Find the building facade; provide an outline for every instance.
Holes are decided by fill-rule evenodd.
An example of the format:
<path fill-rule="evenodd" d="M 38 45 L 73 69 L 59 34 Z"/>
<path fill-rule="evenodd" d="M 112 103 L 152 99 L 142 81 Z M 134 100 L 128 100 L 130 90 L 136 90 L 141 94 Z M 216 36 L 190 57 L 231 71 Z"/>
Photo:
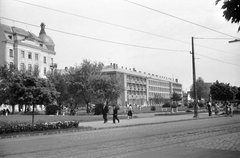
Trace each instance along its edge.
<path fill-rule="evenodd" d="M 45 24 L 41 23 L 41 27 L 40 31 L 39 36 L 20 28 L 13 26 L 8 26 L 0 23 L 0 64 L 1 66 L 5 64 L 11 64 L 15 65 L 18 70 L 29 70 L 33 71 L 34 69 L 39 71 L 39 77 L 45 78 L 47 72 L 52 70 L 57 65 L 54 62 L 54 57 L 56 53 L 54 49 L 55 45 L 51 37 L 46 34 L 45 29 Z M 0 105 L 0 110 L 4 109 L 8 109 L 12 112 L 12 107 L 7 105 Z M 41 106 L 37 106 L 38 110 L 42 110 Z M 15 106 L 15 111 L 18 111 L 18 106 Z"/>
<path fill-rule="evenodd" d="M 54 49 L 55 45 L 51 37 L 46 34 L 45 29 L 45 24 L 41 22 L 41 28 L 39 36 L 20 28 L 13 26 L 8 26 L 0 23 L 0 65 L 9 64 L 13 64 L 20 70 L 32 70 L 37 68 L 39 72 L 39 77 L 45 77 L 46 73 L 52 69 L 54 65 L 54 57 L 56 53 Z"/>
<path fill-rule="evenodd" d="M 105 74 L 113 76 L 117 76 L 116 77 L 124 87 L 125 91 L 121 94 L 117 101 L 117 104 L 124 105 L 128 104 L 132 104 L 144 106 L 147 106 L 155 104 L 154 99 L 156 98 L 170 101 L 173 93 L 177 93 L 181 95 L 182 97 L 182 84 L 178 83 L 178 79 L 172 79 L 148 73 L 142 73 L 141 71 L 137 72 L 135 68 L 131 69 L 123 68 L 124 67 L 118 68 L 118 64 L 112 64 L 106 67 L 101 71 Z"/>

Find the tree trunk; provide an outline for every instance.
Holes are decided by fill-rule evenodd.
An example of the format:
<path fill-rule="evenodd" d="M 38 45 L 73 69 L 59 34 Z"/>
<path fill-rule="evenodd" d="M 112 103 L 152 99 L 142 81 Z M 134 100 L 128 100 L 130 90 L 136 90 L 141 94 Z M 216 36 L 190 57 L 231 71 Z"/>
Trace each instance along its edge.
<path fill-rule="evenodd" d="M 86 110 L 86 111 L 88 115 L 90 111 L 89 108 L 89 103 L 85 104 L 87 105 Z"/>
<path fill-rule="evenodd" d="M 34 113 L 35 109 L 34 111 L 35 108 L 33 103 L 32 116 L 32 126 L 34 126 Z"/>
<path fill-rule="evenodd" d="M 15 112 L 15 105 L 12 105 L 12 114 L 16 113 Z"/>

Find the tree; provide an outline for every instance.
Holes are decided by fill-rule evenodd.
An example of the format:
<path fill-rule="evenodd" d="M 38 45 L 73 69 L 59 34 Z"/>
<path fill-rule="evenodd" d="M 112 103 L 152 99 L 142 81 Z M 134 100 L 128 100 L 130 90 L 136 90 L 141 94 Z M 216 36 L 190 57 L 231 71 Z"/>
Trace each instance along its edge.
<path fill-rule="evenodd" d="M 173 95 L 171 99 L 174 101 L 181 101 L 182 99 L 181 94 L 179 94 L 175 92 L 173 92 Z"/>
<path fill-rule="evenodd" d="M 231 21 L 231 23 L 239 23 L 240 19 L 240 1 L 238 0 L 224 0 L 223 4 L 224 5 L 220 8 L 224 10 L 223 12 L 223 16 L 227 21 Z M 220 1 L 222 0 L 216 0 L 216 6 Z M 238 31 L 240 31 L 240 27 L 239 25 Z"/>
<path fill-rule="evenodd" d="M 225 101 L 234 99 L 234 91 L 233 93 L 232 88 L 229 84 L 223 83 L 219 83 L 219 81 L 215 81 L 217 82 L 213 83 L 213 85 L 211 85 L 210 89 L 210 93 L 212 97 L 213 100 L 218 100 Z"/>
<path fill-rule="evenodd" d="M 209 90 L 208 83 L 207 85 L 201 77 L 199 77 L 196 81 L 196 91 L 197 95 L 196 93 L 197 96 L 196 96 L 198 100 L 204 99 L 207 100 L 209 95 Z M 190 95 L 193 99 L 193 86 L 192 84 L 190 91 Z"/>
<path fill-rule="evenodd" d="M 94 92 L 97 97 L 97 98 L 96 102 L 101 104 L 106 103 L 107 105 L 107 107 L 110 102 L 116 102 L 120 95 L 124 90 L 124 88 L 120 82 L 120 79 L 116 78 L 118 77 L 114 75 L 112 76 L 106 75 L 102 75 L 97 77 L 93 79 L 94 88 Z"/>
<path fill-rule="evenodd" d="M 69 72 L 69 81 L 68 81 L 70 93 L 73 100 L 74 101 L 79 101 L 83 100 L 85 102 L 86 106 L 87 113 L 89 113 L 89 104 L 95 100 L 96 98 L 96 96 L 94 90 L 94 85 L 93 83 L 94 79 L 101 75 L 101 71 L 103 67 L 103 64 L 100 62 L 92 62 L 84 59 L 80 66 L 75 66 L 75 67 L 70 69 Z"/>
<path fill-rule="evenodd" d="M 1 79 L 0 86 L 0 104 L 7 104 L 12 106 L 12 113 L 14 113 L 15 109 L 15 105 L 18 104 L 20 97 L 22 94 L 22 89 L 20 74 L 19 72 L 14 65 L 10 65 L 6 64 L 0 67 L 0 81 Z"/>
<path fill-rule="evenodd" d="M 236 99 L 239 100 L 240 100 L 240 87 L 238 87 L 238 93 L 236 95 Z"/>
<path fill-rule="evenodd" d="M 68 85 L 68 72 L 67 70 L 63 70 L 55 69 L 55 70 L 47 74 L 48 81 L 49 79 L 55 86 L 57 92 L 59 92 L 59 97 L 57 98 L 57 102 L 60 110 L 64 109 L 63 108 L 63 105 L 68 103 L 69 101 L 70 96 L 69 93 L 68 88 L 69 90 Z"/>
<path fill-rule="evenodd" d="M 47 106 L 54 103 L 54 102 L 57 98 L 59 94 L 55 89 L 54 85 L 49 80 L 42 78 L 38 78 L 27 73 L 22 73 L 22 83 L 24 86 L 24 92 L 23 99 L 26 105 L 32 105 L 32 125 L 34 125 L 34 116 L 35 106 L 38 105 L 43 105 Z"/>

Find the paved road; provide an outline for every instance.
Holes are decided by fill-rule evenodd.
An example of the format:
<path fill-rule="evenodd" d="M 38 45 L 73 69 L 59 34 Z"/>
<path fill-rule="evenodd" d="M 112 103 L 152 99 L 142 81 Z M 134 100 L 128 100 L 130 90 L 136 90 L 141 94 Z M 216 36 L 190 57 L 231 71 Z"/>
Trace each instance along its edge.
<path fill-rule="evenodd" d="M 182 121 L 176 121 L 172 122 L 147 125 L 147 124 L 135 126 L 101 129 L 103 130 L 86 131 L 43 136 L 26 137 L 18 138 L 4 139 L 0 140 L 0 157 L 7 157 L 5 158 L 18 157 L 34 158 L 37 157 L 51 158 L 60 157 L 81 157 L 85 158 L 92 157 L 96 158 L 101 157 L 113 158 L 117 157 L 130 158 L 134 157 L 139 158 L 164 157 L 162 158 L 175 157 L 209 157 L 227 158 L 231 157 L 235 158 L 239 158 L 240 152 L 240 114 L 233 117 L 220 117 L 200 119 L 194 119 Z M 157 116 L 161 118 L 166 116 Z"/>

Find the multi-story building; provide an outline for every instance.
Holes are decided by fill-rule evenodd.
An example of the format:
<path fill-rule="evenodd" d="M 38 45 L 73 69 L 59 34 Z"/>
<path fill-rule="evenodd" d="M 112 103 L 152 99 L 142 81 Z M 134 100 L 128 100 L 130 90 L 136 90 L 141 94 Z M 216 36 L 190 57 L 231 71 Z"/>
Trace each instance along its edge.
<path fill-rule="evenodd" d="M 54 57 L 56 53 L 54 49 L 55 45 L 51 37 L 46 34 L 45 29 L 45 24 L 41 22 L 41 28 L 39 36 L 20 28 L 13 26 L 8 26 L 0 23 L 0 65 L 8 64 L 12 64 L 16 66 L 20 70 L 31 70 L 38 69 L 39 73 L 39 77 L 45 78 L 47 72 L 51 70 L 57 65 L 53 63 L 54 61 Z M 12 107 L 7 105 L 0 105 L 0 110 L 8 108 L 12 112 Z M 17 112 L 19 110 L 15 108 Z"/>
<path fill-rule="evenodd" d="M 141 71 L 137 72 L 135 68 L 131 69 L 123 68 L 124 67 L 118 68 L 118 64 L 111 64 L 110 66 L 106 66 L 102 71 L 104 73 L 108 75 L 115 76 L 125 88 L 125 90 L 120 96 L 117 101 L 117 104 L 124 105 L 128 103 L 129 104 L 133 104 L 145 106 L 154 104 L 154 98 L 160 98 L 171 101 L 170 100 L 171 98 L 173 93 L 175 92 L 181 95 L 182 97 L 182 84 L 178 83 L 178 79 L 173 79 L 148 73 L 142 73 Z"/>
<path fill-rule="evenodd" d="M 45 24 L 41 22 L 41 28 L 39 36 L 20 28 L 13 26 L 8 26 L 0 23 L 0 65 L 9 64 L 13 64 L 20 70 L 32 70 L 38 68 L 40 77 L 45 77 L 45 74 L 52 69 L 54 65 L 53 63 L 54 57 L 56 53 L 54 49 L 55 45 L 51 37 L 46 34 L 45 29 Z"/>

